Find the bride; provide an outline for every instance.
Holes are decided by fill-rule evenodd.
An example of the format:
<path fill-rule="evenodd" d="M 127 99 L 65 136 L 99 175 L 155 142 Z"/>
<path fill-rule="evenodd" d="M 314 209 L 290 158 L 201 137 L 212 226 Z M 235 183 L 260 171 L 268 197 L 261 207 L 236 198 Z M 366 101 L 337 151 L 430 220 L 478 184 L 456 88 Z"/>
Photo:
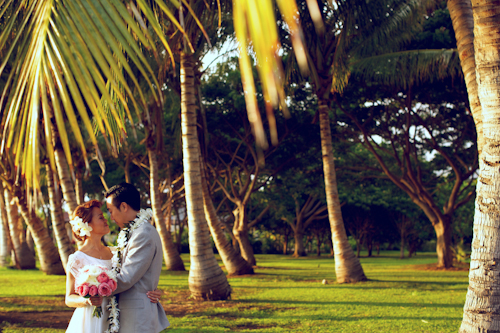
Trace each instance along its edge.
<path fill-rule="evenodd" d="M 112 260 L 113 255 L 110 249 L 102 243 L 101 238 L 110 231 L 107 221 L 104 217 L 100 208 L 102 203 L 97 200 L 92 200 L 76 207 L 73 218 L 80 217 L 84 223 L 72 223 L 73 227 L 73 234 L 76 239 L 85 242 L 79 250 L 69 256 L 67 266 L 66 296 L 65 301 L 67 306 L 77 308 L 74 312 L 66 332 L 73 333 L 77 332 L 86 333 L 103 333 L 108 327 L 107 319 L 109 314 L 106 307 L 108 303 L 108 298 L 97 296 L 86 298 L 79 296 L 75 291 L 75 285 L 80 285 L 82 281 L 79 281 L 81 270 L 85 265 L 97 265 L 112 268 Z M 162 295 L 161 291 L 156 290 L 146 293 L 152 303 L 157 303 Z M 102 314 L 100 318 L 92 316 L 94 306 L 102 306 Z"/>

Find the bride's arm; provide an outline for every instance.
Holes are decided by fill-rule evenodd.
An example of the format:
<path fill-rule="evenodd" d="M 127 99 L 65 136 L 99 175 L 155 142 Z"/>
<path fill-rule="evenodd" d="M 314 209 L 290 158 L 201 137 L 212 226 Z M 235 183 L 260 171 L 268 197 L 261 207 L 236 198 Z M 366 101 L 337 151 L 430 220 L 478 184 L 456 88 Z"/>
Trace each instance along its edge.
<path fill-rule="evenodd" d="M 75 278 L 69 271 L 67 275 L 66 287 L 66 291 L 65 304 L 69 307 L 75 307 L 73 308 L 84 307 L 90 305 L 99 306 L 102 301 L 102 297 L 95 297 L 85 298 L 76 294 L 74 286 L 75 286 Z"/>

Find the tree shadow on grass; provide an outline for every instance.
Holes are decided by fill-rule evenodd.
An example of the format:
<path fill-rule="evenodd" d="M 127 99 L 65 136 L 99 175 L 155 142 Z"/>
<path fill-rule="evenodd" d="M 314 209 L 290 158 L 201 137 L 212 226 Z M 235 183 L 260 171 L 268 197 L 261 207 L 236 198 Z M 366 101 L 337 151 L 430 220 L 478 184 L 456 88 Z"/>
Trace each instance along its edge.
<path fill-rule="evenodd" d="M 352 317 L 317 315 L 310 315 L 306 316 L 300 316 L 299 320 L 308 320 L 313 321 L 320 320 L 324 321 L 325 320 L 345 322 L 352 322 L 370 320 L 392 320 L 396 321 L 407 320 L 419 320 L 417 321 L 425 320 L 430 322 L 443 320 L 446 321 L 453 321 L 462 320 L 462 317 L 441 317 L 419 316 L 412 317 L 406 316 L 386 316 L 380 315 L 374 316 Z M 280 319 L 285 319 L 295 320 L 299 319 L 295 316 L 291 316 L 289 317 L 280 317 Z"/>
<path fill-rule="evenodd" d="M 436 290 L 431 288 L 434 284 L 440 287 L 450 286 L 444 290 L 453 291 L 464 291 L 469 283 L 461 283 L 429 282 L 417 282 L 403 281 L 404 285 L 399 282 L 393 281 L 385 281 L 391 283 L 397 283 L 398 287 L 392 286 L 376 286 L 357 284 L 352 285 L 336 284 L 332 284 L 322 285 L 321 280 L 309 281 L 293 281 L 296 282 L 309 282 L 316 285 L 302 286 L 262 286 L 238 285 L 238 288 L 245 289 L 311 289 L 346 290 L 350 289 L 357 290 L 370 290 L 393 289 L 414 289 L 424 291 Z M 457 285 L 464 285 L 464 287 L 451 287 Z"/>
<path fill-rule="evenodd" d="M 304 315 L 297 316 L 296 314 L 289 316 L 279 316 L 280 321 L 295 321 L 300 320 L 317 321 L 322 320 L 351 322 L 371 320 L 393 320 L 397 321 L 406 320 L 416 320 L 420 321 L 423 320 L 431 322 L 444 320 L 447 321 L 454 321 L 461 320 L 462 316 L 452 317 L 446 317 L 442 316 L 438 317 L 434 316 L 401 316 L 381 315 L 365 316 L 361 317 L 336 315 L 332 314 Z M 216 313 L 208 311 L 195 313 L 197 317 L 203 316 L 209 318 L 218 318 L 224 320 L 247 319 L 265 319 L 278 318 L 275 315 L 276 312 L 284 312 L 279 308 L 271 308 L 264 311 L 254 312 L 246 312 L 242 311 L 234 312 L 218 312 Z"/>
<path fill-rule="evenodd" d="M 456 281 L 414 281 L 394 280 L 377 280 L 371 279 L 368 281 L 372 282 L 387 283 L 397 283 L 418 284 L 429 284 L 450 285 L 469 285 L 469 281 L 462 281 L 464 282 Z"/>
<path fill-rule="evenodd" d="M 429 303 L 402 303 L 380 302 L 363 302 L 357 301 L 353 302 L 341 301 L 328 301 L 324 302 L 318 301 L 294 301 L 290 300 L 285 303 L 289 306 L 298 305 L 314 305 L 319 306 L 332 305 L 341 305 L 364 306 L 394 307 L 425 308 L 423 307 L 440 308 L 463 308 L 463 304 Z M 279 304 L 283 304 L 283 300 L 257 300 L 247 299 L 245 300 L 238 300 L 238 302 L 243 303 L 256 303 Z"/>

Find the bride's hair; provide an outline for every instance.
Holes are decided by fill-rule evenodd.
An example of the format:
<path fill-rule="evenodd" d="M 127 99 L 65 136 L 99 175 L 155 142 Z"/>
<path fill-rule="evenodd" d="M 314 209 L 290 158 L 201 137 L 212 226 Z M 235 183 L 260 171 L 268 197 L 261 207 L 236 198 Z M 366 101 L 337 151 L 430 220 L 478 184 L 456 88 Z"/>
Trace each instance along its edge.
<path fill-rule="evenodd" d="M 73 217 L 73 220 L 76 216 L 80 217 L 83 221 L 88 223 L 91 222 L 92 218 L 92 211 L 94 207 L 99 208 L 101 208 L 102 204 L 99 200 L 97 200 L 93 199 L 78 206 L 73 213 L 72 219 Z M 73 236 L 73 237 L 80 241 L 84 241 L 86 236 L 81 236 L 73 231 L 72 230 Z"/>

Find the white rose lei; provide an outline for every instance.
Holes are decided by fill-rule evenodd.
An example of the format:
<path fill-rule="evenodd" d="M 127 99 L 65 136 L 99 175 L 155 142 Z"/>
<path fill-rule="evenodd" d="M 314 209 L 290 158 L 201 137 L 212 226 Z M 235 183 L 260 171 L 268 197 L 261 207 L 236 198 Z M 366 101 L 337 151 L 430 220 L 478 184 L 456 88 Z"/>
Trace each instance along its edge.
<path fill-rule="evenodd" d="M 112 270 L 116 275 L 120 272 L 122 263 L 121 254 L 127 245 L 132 233 L 144 223 L 148 222 L 153 216 L 152 210 L 148 208 L 149 209 L 141 209 L 135 219 L 129 223 L 128 227 L 121 230 L 118 236 L 117 242 L 117 246 L 110 249 L 113 253 L 112 264 Z M 118 332 L 120 327 L 119 322 L 119 310 L 116 296 L 112 296 L 107 307 L 109 311 L 108 324 L 108 329 L 104 333 L 114 333 Z"/>

